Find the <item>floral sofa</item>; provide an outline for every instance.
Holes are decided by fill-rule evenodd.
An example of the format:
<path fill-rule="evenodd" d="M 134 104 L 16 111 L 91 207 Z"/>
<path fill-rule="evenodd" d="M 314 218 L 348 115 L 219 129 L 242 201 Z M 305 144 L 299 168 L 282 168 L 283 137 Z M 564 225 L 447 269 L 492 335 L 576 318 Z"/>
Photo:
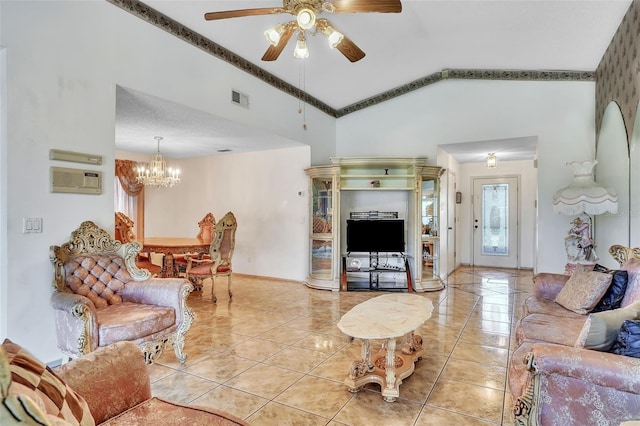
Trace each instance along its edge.
<path fill-rule="evenodd" d="M 92 426 L 96 424 L 110 426 L 159 425 L 168 426 L 199 425 L 216 426 L 249 425 L 242 420 L 224 412 L 199 406 L 180 404 L 152 396 L 148 371 L 140 350 L 133 342 L 120 342 L 104 347 L 53 370 L 31 355 L 27 350 L 6 339 L 0 349 L 0 425 L 5 426 L 19 425 L 24 426 Z"/>
<path fill-rule="evenodd" d="M 640 335 L 632 336 L 625 332 L 631 324 L 640 325 L 640 311 L 640 248 L 632 249 L 617 245 L 608 250 L 621 266 L 616 272 L 597 266 L 593 269 L 584 267 L 576 269 L 571 276 L 548 273 L 537 274 L 534 278 L 533 294 L 523 302 L 523 315 L 515 327 L 516 347 L 510 359 L 508 382 L 513 401 L 513 414 L 516 425 L 618 425 L 624 422 L 640 419 L 640 358 L 629 356 L 629 343 L 640 342 Z"/>

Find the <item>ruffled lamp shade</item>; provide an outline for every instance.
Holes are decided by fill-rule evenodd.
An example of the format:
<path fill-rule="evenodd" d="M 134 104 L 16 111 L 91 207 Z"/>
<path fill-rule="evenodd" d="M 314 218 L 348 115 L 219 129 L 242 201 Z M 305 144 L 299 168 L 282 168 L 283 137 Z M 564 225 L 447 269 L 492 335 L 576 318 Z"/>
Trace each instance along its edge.
<path fill-rule="evenodd" d="M 553 209 L 554 213 L 561 213 L 567 215 L 578 215 L 584 213 L 591 215 L 596 215 L 605 213 L 616 214 L 618 211 L 618 197 L 616 192 L 605 188 L 595 182 L 593 174 L 593 168 L 597 164 L 597 160 L 592 161 L 572 162 L 566 164 L 573 169 L 574 177 L 574 181 L 568 186 L 556 192 L 553 198 Z"/>

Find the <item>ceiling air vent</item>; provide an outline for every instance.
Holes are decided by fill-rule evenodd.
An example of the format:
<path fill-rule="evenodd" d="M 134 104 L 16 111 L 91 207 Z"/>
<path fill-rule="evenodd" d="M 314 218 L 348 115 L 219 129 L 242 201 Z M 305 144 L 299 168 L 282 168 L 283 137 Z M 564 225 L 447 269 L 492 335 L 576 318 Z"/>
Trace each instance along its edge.
<path fill-rule="evenodd" d="M 248 108 L 249 106 L 249 99 L 248 95 L 242 93 L 236 90 L 232 89 L 232 103 L 239 105 L 243 107 Z"/>

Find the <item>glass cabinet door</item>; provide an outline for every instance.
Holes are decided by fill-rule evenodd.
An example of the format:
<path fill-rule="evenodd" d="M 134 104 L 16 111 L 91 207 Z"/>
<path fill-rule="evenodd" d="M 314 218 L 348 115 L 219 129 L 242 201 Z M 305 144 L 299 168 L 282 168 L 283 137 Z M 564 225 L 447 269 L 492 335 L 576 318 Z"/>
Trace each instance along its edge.
<path fill-rule="evenodd" d="M 439 193 L 439 187 L 437 179 L 430 179 L 426 178 L 422 180 L 421 197 L 421 224 L 422 228 L 421 232 L 422 250 L 422 272 L 421 276 L 423 280 L 428 281 L 438 277 L 439 239 L 439 219 L 438 215 L 439 211 L 438 197 Z"/>
<path fill-rule="evenodd" d="M 316 278 L 329 279 L 333 277 L 333 203 L 333 196 L 332 179 L 328 177 L 312 178 L 312 217 L 311 260 L 310 275 Z"/>

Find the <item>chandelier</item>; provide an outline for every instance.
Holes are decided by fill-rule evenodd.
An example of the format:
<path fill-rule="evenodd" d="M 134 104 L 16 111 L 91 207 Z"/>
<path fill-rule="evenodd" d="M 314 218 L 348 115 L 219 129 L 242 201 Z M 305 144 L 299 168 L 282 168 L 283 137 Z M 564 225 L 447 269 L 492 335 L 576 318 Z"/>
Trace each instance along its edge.
<path fill-rule="evenodd" d="M 160 154 L 160 141 L 164 138 L 156 135 L 157 145 L 157 153 L 152 158 L 150 163 L 138 163 L 137 172 L 137 181 L 145 186 L 162 187 L 171 187 L 180 182 L 180 170 L 169 167 L 167 167 L 167 163 L 163 155 Z"/>

